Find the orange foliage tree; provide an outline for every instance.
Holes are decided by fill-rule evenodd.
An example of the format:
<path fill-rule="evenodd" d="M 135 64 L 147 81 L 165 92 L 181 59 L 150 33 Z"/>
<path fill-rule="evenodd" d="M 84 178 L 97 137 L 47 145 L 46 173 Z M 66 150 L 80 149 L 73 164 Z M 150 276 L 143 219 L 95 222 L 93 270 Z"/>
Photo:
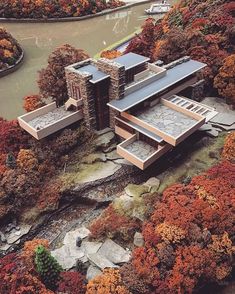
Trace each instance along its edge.
<path fill-rule="evenodd" d="M 122 53 L 120 51 L 116 50 L 108 50 L 106 51 L 102 51 L 101 56 L 102 58 L 113 59 L 122 55 Z"/>
<path fill-rule="evenodd" d="M 102 274 L 96 277 L 89 281 L 87 288 L 86 294 L 131 294 L 128 290 L 123 284 L 119 270 L 109 268 L 111 269 L 105 269 Z"/>
<path fill-rule="evenodd" d="M 24 262 L 26 264 L 29 271 L 34 269 L 34 265 L 35 253 L 36 248 L 40 245 L 41 245 L 48 249 L 49 245 L 49 244 L 48 240 L 44 239 L 32 239 L 34 240 L 26 241 L 24 244 L 23 250 L 22 251 L 20 255 Z"/>
<path fill-rule="evenodd" d="M 231 100 L 234 105 L 235 105 L 235 54 L 232 54 L 225 59 L 223 64 L 219 71 L 214 80 L 214 84 L 215 88 L 217 88 L 220 95 Z"/>
<path fill-rule="evenodd" d="M 35 169 L 36 171 L 38 168 L 38 161 L 33 151 L 29 149 L 21 149 L 18 154 L 17 159 L 17 163 L 19 167 L 23 170 L 27 171 Z"/>
<path fill-rule="evenodd" d="M 162 199 L 158 200 L 155 205 L 155 209 L 149 221 L 144 224 L 143 233 L 145 245 L 134 250 L 132 263 L 133 267 L 137 274 L 145 283 L 148 289 L 153 289 L 155 293 L 191 293 L 197 288 L 209 282 L 219 282 L 227 278 L 230 274 L 232 270 L 232 255 L 233 251 L 232 242 L 234 238 L 233 219 L 234 204 L 232 199 L 235 194 L 235 168 L 233 163 L 228 161 L 223 161 L 206 172 L 193 178 L 190 184 L 186 185 L 180 184 L 175 184 L 164 191 Z M 230 144 L 234 144 L 233 140 Z"/>
<path fill-rule="evenodd" d="M 24 103 L 23 108 L 27 111 L 25 112 L 29 112 L 37 109 L 38 108 L 39 108 L 45 105 L 45 103 L 43 101 L 41 96 L 36 94 L 37 95 L 33 95 L 25 96 L 24 99 Z"/>
<path fill-rule="evenodd" d="M 223 149 L 222 156 L 224 159 L 232 161 L 232 162 L 235 161 L 235 131 L 234 131 L 227 135 L 224 145 Z"/>

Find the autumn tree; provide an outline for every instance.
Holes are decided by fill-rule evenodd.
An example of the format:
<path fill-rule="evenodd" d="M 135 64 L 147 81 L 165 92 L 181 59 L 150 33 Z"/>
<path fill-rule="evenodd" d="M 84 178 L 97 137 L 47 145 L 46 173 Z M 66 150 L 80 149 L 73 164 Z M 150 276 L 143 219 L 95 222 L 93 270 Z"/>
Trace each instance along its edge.
<path fill-rule="evenodd" d="M 107 51 L 102 51 L 101 55 L 100 55 L 102 58 L 113 59 L 118 57 L 122 55 L 122 53 L 120 51 L 116 50 L 105 50 Z"/>
<path fill-rule="evenodd" d="M 154 38 L 154 28 L 155 26 L 154 21 L 156 21 L 152 18 L 148 18 L 142 27 L 142 31 L 141 34 L 136 35 L 131 41 L 125 51 L 125 53 L 132 52 L 149 57 L 153 62 L 153 50 L 154 46 L 153 42 Z"/>
<path fill-rule="evenodd" d="M 23 100 L 24 100 L 23 108 L 28 112 L 35 110 L 38 108 L 39 108 L 45 105 L 45 103 L 40 95 L 37 94 L 33 95 L 25 96 Z"/>
<path fill-rule="evenodd" d="M 223 65 L 219 70 L 219 71 L 214 80 L 214 85 L 218 90 L 219 94 L 225 98 L 231 99 L 232 102 L 235 106 L 235 54 L 232 54 L 225 59 Z"/>
<path fill-rule="evenodd" d="M 89 281 L 87 288 L 86 294 L 131 294 L 128 290 L 124 285 L 121 278 L 121 275 L 118 269 L 114 269 L 110 268 L 111 269 L 105 269 L 102 274 L 96 277 Z"/>
<path fill-rule="evenodd" d="M 29 149 L 21 149 L 18 154 L 17 161 L 18 166 L 23 170 L 27 172 L 29 170 L 37 169 L 38 167 L 38 161 L 33 151 Z"/>
<path fill-rule="evenodd" d="M 224 145 L 223 149 L 222 156 L 224 159 L 232 161 L 232 162 L 235 161 L 235 131 L 234 131 L 227 135 Z"/>
<path fill-rule="evenodd" d="M 39 71 L 38 86 L 39 84 L 40 93 L 43 98 L 51 97 L 56 102 L 58 106 L 64 104 L 68 98 L 66 83 L 65 72 L 65 67 L 69 65 L 86 59 L 89 57 L 83 50 L 75 48 L 68 44 L 66 44 L 57 48 L 49 55 L 47 67 Z"/>

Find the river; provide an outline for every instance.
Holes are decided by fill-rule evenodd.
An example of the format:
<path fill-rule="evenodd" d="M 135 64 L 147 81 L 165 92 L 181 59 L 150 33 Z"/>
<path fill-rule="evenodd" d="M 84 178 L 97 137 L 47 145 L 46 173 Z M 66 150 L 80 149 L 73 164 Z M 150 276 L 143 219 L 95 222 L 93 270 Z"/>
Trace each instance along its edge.
<path fill-rule="evenodd" d="M 18 40 L 25 52 L 25 58 L 22 66 L 16 71 L 0 79 L 0 116 L 9 119 L 14 119 L 25 112 L 22 107 L 22 98 L 26 95 L 38 93 L 37 81 L 38 71 L 46 65 L 48 56 L 55 48 L 63 44 L 67 43 L 79 48 L 84 49 L 91 57 L 97 53 L 134 32 L 139 28 L 147 17 L 144 13 L 144 9 L 150 7 L 149 3 L 122 10 L 105 15 L 85 20 L 57 23 L 0 23 L 0 26 L 4 27 Z"/>

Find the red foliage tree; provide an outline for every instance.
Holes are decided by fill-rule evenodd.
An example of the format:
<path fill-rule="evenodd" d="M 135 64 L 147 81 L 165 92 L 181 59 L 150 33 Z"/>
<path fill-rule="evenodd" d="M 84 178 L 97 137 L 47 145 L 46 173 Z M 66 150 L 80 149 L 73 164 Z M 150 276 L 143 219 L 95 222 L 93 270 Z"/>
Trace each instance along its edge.
<path fill-rule="evenodd" d="M 61 275 L 61 280 L 60 280 L 58 285 L 57 292 L 55 293 L 59 293 L 78 294 L 85 294 L 86 290 L 85 281 L 85 277 L 81 274 L 78 272 L 62 272 Z"/>
<path fill-rule="evenodd" d="M 104 210 L 100 217 L 93 221 L 91 225 L 90 224 L 91 237 L 96 238 L 103 238 L 108 236 L 111 237 L 116 237 L 118 236 L 124 240 L 130 238 L 140 226 L 140 222 L 134 219 L 132 219 L 123 215 L 122 215 L 115 211 L 112 204 L 108 206 L 108 208 Z"/>
<path fill-rule="evenodd" d="M 52 97 L 53 100 L 57 102 L 57 105 L 62 105 L 68 98 L 66 82 L 65 73 L 65 67 L 69 65 L 83 60 L 89 57 L 83 50 L 74 48 L 70 45 L 66 44 L 58 48 L 53 51 L 50 55 L 48 59 L 48 64 L 46 68 L 39 71 L 39 75 L 38 82 L 39 87 L 41 96 L 44 98 Z"/>

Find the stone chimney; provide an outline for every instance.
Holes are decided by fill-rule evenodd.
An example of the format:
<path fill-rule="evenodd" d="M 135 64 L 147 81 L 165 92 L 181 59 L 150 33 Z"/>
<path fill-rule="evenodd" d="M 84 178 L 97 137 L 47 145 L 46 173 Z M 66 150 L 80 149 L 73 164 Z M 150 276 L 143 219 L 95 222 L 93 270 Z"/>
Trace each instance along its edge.
<path fill-rule="evenodd" d="M 65 68 L 65 71 L 67 86 L 69 97 L 74 98 L 70 96 L 72 95 L 71 90 L 70 83 L 79 87 L 80 94 L 81 98 L 83 101 L 83 106 L 82 106 L 84 118 L 85 123 L 87 128 L 95 130 L 96 128 L 96 124 L 95 103 L 93 89 L 92 84 L 88 81 L 92 78 L 92 74 L 90 74 L 86 72 L 80 72 L 74 67 L 84 66 L 90 63 L 90 60 L 86 60 L 79 63 L 71 65 Z"/>

